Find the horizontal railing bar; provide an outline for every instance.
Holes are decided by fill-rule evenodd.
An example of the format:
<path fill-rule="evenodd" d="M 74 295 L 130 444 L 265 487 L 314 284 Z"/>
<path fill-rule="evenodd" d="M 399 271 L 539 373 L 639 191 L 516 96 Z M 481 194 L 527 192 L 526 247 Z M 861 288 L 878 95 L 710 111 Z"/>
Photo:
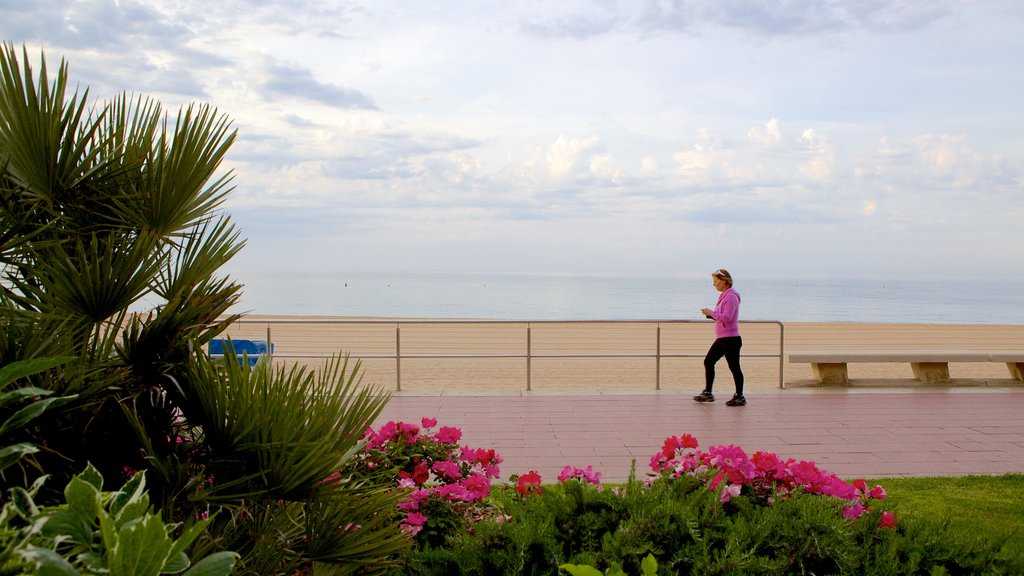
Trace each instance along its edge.
<path fill-rule="evenodd" d="M 539 354 L 533 353 L 528 357 L 537 358 L 655 358 L 704 358 L 707 354 L 611 354 Z M 528 358 L 526 353 L 518 354 L 402 354 L 401 359 L 452 359 L 465 358 L 469 359 L 504 358 Z M 326 358 L 330 354 L 311 354 L 293 353 L 289 354 L 275 353 L 273 358 L 293 358 L 297 359 Z M 394 359 L 396 354 L 361 354 L 347 353 L 342 355 L 357 359 Z M 744 354 L 743 358 L 777 358 L 778 354 Z"/>
<path fill-rule="evenodd" d="M 547 320 L 471 319 L 361 319 L 339 318 L 335 319 L 325 318 L 239 318 L 234 324 L 244 323 L 255 324 L 384 324 L 392 325 L 397 324 L 596 324 L 650 324 L 657 323 L 668 324 L 672 323 L 685 324 L 715 324 L 710 320 L 666 319 L 621 319 Z M 782 324 L 777 320 L 741 320 L 740 324 L 753 324 L 757 323 L 772 324 Z"/>

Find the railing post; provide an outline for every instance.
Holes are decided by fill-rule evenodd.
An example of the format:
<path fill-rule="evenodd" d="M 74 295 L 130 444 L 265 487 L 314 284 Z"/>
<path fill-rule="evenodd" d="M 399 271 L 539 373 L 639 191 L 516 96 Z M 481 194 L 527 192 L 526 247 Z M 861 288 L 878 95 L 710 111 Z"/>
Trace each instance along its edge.
<path fill-rule="evenodd" d="M 784 325 L 780 320 L 779 325 L 780 329 L 779 350 L 779 385 L 780 389 L 785 389 L 784 372 L 785 355 L 784 350 Z"/>
<path fill-rule="evenodd" d="M 661 355 L 661 328 L 660 323 L 657 325 L 656 336 L 656 390 L 660 390 Z"/>
<path fill-rule="evenodd" d="M 532 381 L 532 342 L 531 325 L 527 323 L 526 355 L 527 373 L 527 391 L 531 391 Z"/>
<path fill-rule="evenodd" d="M 401 374 L 400 329 L 400 324 L 396 324 L 396 352 L 395 356 L 396 360 L 396 390 L 401 392 Z"/>
<path fill-rule="evenodd" d="M 271 324 L 268 322 L 266 332 L 267 330 L 267 338 L 266 336 L 267 343 L 267 349 L 268 361 L 271 366 L 273 362 L 273 343 L 271 337 Z"/>

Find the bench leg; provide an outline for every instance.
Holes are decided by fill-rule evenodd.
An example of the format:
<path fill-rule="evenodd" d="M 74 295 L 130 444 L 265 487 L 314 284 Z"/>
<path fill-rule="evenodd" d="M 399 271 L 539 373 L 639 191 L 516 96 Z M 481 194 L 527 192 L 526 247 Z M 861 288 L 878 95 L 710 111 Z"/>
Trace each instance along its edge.
<path fill-rule="evenodd" d="M 911 363 L 912 370 L 916 379 L 924 383 L 949 383 L 950 379 L 948 367 L 948 363 L 942 362 L 921 362 L 917 363 Z"/>
<path fill-rule="evenodd" d="M 1008 362 L 1007 366 L 1012 377 L 1017 380 L 1024 382 L 1024 363 L 1018 363 Z"/>
<path fill-rule="evenodd" d="M 826 385 L 834 385 L 849 386 L 848 372 L 846 363 L 812 363 L 812 369 L 814 376 L 819 384 Z"/>

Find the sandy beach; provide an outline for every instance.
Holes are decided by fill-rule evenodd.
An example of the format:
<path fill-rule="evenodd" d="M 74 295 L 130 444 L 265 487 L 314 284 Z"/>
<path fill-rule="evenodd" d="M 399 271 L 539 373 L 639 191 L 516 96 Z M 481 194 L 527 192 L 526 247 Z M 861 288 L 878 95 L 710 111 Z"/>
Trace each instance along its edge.
<path fill-rule="evenodd" d="M 703 356 L 714 337 L 711 322 L 599 321 L 563 322 L 449 322 L 433 320 L 280 316 L 247 316 L 226 334 L 235 339 L 272 340 L 276 364 L 320 366 L 322 356 L 344 352 L 361 361 L 364 382 L 402 395 L 494 395 L 695 393 L 703 386 Z M 741 323 L 744 341 L 742 362 L 748 392 L 780 391 L 780 367 L 787 390 L 816 387 L 809 364 L 780 363 L 780 339 L 786 353 L 830 349 L 876 349 L 1024 350 L 1024 325 L 827 323 Z M 921 388 L 907 363 L 849 364 L 851 388 L 876 389 L 880 387 Z M 1020 388 L 1003 363 L 950 363 L 952 387 Z M 732 379 L 723 360 L 720 365 L 715 390 L 726 394 L 732 390 Z"/>

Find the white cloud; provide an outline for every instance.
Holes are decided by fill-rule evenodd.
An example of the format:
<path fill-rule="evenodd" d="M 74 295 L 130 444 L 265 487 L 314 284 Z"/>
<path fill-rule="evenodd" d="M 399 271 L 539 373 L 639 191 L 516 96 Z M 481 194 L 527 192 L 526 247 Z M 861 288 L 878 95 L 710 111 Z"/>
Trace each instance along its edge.
<path fill-rule="evenodd" d="M 772 118 L 763 128 L 754 127 L 750 129 L 747 136 L 750 141 L 759 145 L 769 147 L 777 146 L 782 143 L 782 134 L 779 119 Z"/>
<path fill-rule="evenodd" d="M 577 169 L 579 158 L 583 153 L 595 147 L 599 141 L 595 136 L 583 139 L 569 138 L 561 134 L 554 143 L 549 146 L 547 154 L 547 160 L 551 175 L 556 179 L 563 179 L 573 174 Z"/>

